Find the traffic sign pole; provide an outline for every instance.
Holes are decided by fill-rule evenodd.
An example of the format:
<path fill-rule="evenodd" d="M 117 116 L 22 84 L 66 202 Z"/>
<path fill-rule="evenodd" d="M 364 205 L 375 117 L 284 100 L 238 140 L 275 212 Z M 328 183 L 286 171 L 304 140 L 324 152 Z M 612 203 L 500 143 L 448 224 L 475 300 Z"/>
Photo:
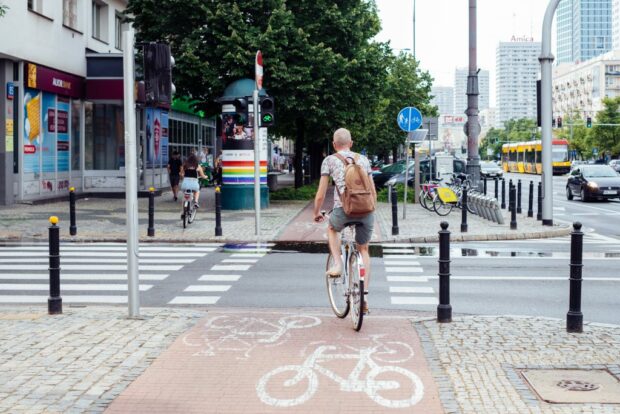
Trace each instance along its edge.
<path fill-rule="evenodd" d="M 262 54 L 259 50 L 256 55 L 255 66 L 255 72 L 256 84 L 255 89 L 253 92 L 253 108 L 254 120 L 253 124 L 254 132 L 254 193 L 255 215 L 255 234 L 259 239 L 260 235 L 260 211 L 261 205 L 260 182 L 260 143 L 258 103 L 259 95 L 259 91 L 262 87 L 263 71 Z"/>
<path fill-rule="evenodd" d="M 399 113 L 397 117 L 397 123 L 402 130 L 406 132 L 411 132 L 417 130 L 422 124 L 422 114 L 417 108 L 411 107 L 404 107 Z M 403 219 L 406 219 L 406 207 L 407 203 L 408 181 L 409 155 L 409 140 L 407 137 L 405 147 L 406 151 L 405 180 L 403 210 Z M 414 152 L 415 150 L 415 142 L 414 144 Z"/>

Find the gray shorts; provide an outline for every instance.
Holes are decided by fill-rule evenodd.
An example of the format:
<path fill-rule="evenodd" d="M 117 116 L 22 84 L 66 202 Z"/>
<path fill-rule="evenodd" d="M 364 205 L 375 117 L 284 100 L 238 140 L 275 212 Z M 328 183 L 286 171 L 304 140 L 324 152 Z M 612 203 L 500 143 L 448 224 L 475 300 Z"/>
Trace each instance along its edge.
<path fill-rule="evenodd" d="M 370 242 L 374 226 L 374 213 L 371 213 L 364 217 L 350 217 L 345 214 L 343 208 L 339 207 L 333 210 L 329 218 L 329 223 L 334 230 L 341 232 L 347 222 L 359 222 L 361 225 L 356 226 L 355 237 L 356 244 L 366 244 Z"/>

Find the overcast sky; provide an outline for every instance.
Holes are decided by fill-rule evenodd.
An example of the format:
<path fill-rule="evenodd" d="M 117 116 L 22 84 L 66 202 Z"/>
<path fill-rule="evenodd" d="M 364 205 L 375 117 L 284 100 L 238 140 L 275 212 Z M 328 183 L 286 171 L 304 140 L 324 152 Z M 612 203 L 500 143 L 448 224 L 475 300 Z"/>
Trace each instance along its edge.
<path fill-rule="evenodd" d="M 416 55 L 423 69 L 428 70 L 435 79 L 434 86 L 453 86 L 455 67 L 468 67 L 468 0 L 416 0 Z M 510 41 L 512 36 L 532 36 L 535 41 L 540 41 L 544 14 L 548 3 L 548 0 L 478 0 L 478 68 L 490 70 L 490 96 L 492 106 L 495 101 L 495 57 L 497 45 L 501 41 Z M 413 39 L 413 0 L 375 0 L 379 10 L 383 30 L 376 38 L 381 41 L 390 41 L 393 49 L 412 49 Z"/>

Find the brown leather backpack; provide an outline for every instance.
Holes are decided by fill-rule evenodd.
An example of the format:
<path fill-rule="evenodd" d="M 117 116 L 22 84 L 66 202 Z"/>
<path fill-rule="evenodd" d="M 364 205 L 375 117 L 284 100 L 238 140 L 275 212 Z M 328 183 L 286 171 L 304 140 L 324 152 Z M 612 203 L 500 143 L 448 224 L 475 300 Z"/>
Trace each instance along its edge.
<path fill-rule="evenodd" d="M 375 209 L 375 199 L 372 189 L 369 176 L 362 166 L 357 163 L 359 159 L 359 154 L 355 154 L 355 156 L 346 158 L 339 153 L 333 154 L 345 164 L 345 171 L 344 175 L 345 187 L 344 192 L 341 194 L 336 184 L 336 189 L 340 197 L 345 214 L 349 216 L 358 217 L 362 217 L 372 213 Z"/>

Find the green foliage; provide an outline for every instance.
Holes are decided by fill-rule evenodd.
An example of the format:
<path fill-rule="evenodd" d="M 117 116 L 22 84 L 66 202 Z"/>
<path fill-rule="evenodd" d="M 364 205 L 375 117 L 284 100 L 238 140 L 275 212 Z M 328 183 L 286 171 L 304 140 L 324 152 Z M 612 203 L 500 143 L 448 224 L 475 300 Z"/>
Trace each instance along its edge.
<path fill-rule="evenodd" d="M 378 191 L 377 196 L 377 200 L 380 202 L 388 202 L 388 194 L 389 188 L 385 187 Z M 396 184 L 395 187 L 397 194 L 397 199 L 401 204 L 404 199 L 404 184 Z M 407 198 L 408 204 L 414 203 L 415 197 L 415 193 L 412 188 L 408 188 L 407 194 Z"/>
<path fill-rule="evenodd" d="M 1 4 L 0 5 L 0 17 L 3 17 L 6 13 L 9 8 L 8 6 Z"/>
<path fill-rule="evenodd" d="M 599 111 L 596 116 L 596 120 L 589 132 L 588 143 L 593 147 L 597 148 L 600 155 L 604 153 L 614 156 L 620 155 L 620 125 L 620 113 L 618 112 L 620 108 L 620 96 L 613 98 L 604 98 L 603 101 L 604 106 L 603 110 Z M 600 124 L 617 124 L 616 126 L 612 125 L 597 125 Z"/>
<path fill-rule="evenodd" d="M 561 139 L 565 139 L 569 141 L 569 148 L 572 150 L 576 150 L 580 158 L 587 159 L 592 156 L 592 148 L 591 137 L 588 129 L 585 124 L 585 119 L 577 112 L 572 114 L 563 116 L 563 128 L 554 131 L 554 136 Z"/>
<path fill-rule="evenodd" d="M 314 182 L 314 183 L 300 187 L 296 189 L 289 187 L 282 188 L 274 192 L 270 192 L 270 200 L 311 200 L 315 197 L 318 187 L 318 182 Z"/>
<path fill-rule="evenodd" d="M 480 158 L 487 159 L 487 148 L 492 148 L 494 153 L 493 158 L 497 159 L 501 154 L 501 149 L 503 144 L 509 142 L 518 142 L 536 140 L 541 139 L 540 133 L 537 128 L 536 121 L 528 118 L 517 119 L 509 120 L 504 123 L 504 128 L 491 128 L 487 133 L 481 142 L 479 148 Z"/>

